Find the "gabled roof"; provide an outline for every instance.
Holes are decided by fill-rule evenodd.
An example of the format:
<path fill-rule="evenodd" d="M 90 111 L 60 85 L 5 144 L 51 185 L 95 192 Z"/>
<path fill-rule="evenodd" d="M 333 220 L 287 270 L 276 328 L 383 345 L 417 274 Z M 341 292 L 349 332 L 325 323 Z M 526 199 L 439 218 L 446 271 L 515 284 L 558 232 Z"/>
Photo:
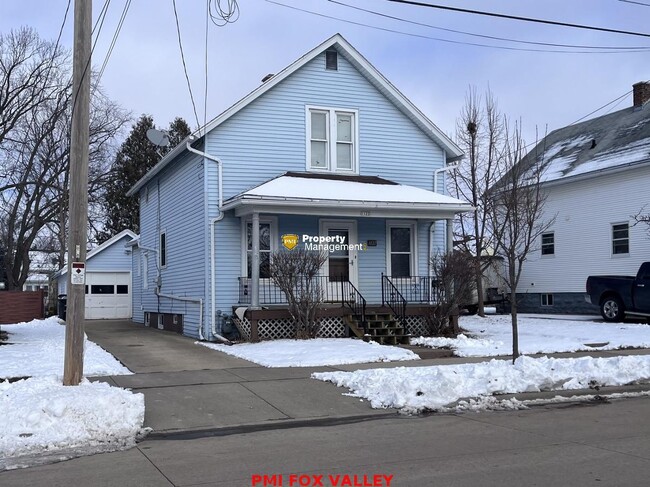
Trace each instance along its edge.
<path fill-rule="evenodd" d="M 130 230 L 126 229 L 112 237 L 94 249 L 87 253 L 86 261 L 90 260 L 92 257 L 100 253 L 113 245 L 118 242 L 125 237 L 129 237 L 129 241 L 131 241 L 139 238 L 137 234 L 136 234 Z M 57 277 L 66 273 L 67 273 L 67 264 L 65 264 L 63 268 L 56 272 L 54 276 Z"/>
<path fill-rule="evenodd" d="M 626 167 L 650 163 L 650 104 L 639 107 L 632 107 L 553 131 L 522 159 L 520 163 L 529 166 L 536 160 L 540 163 L 543 170 L 542 181 L 546 183 L 568 181 L 578 177 L 587 177 L 597 175 L 605 171 L 620 170 Z"/>
<path fill-rule="evenodd" d="M 309 62 L 328 49 L 334 48 L 362 74 L 374 86 L 411 120 L 430 138 L 444 149 L 450 161 L 463 157 L 463 151 L 431 121 L 404 95 L 368 61 L 340 34 L 336 34 L 305 54 L 247 95 L 183 141 L 169 153 L 128 191 L 127 195 L 131 196 L 141 189 L 145 184 L 161 171 L 177 156 L 185 150 L 187 142 L 191 142 L 204 135 L 220 125 Z"/>

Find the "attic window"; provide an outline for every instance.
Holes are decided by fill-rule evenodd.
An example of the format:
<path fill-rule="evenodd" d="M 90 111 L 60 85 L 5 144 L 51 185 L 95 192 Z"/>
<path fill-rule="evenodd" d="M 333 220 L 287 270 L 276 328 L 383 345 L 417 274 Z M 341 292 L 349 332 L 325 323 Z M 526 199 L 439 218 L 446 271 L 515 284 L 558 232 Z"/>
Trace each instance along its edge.
<path fill-rule="evenodd" d="M 325 66 L 327 70 L 338 70 L 338 54 L 336 50 L 327 50 L 325 54 L 326 61 Z"/>
<path fill-rule="evenodd" d="M 591 142 L 590 149 L 594 149 L 597 145 L 596 139 L 592 139 Z"/>

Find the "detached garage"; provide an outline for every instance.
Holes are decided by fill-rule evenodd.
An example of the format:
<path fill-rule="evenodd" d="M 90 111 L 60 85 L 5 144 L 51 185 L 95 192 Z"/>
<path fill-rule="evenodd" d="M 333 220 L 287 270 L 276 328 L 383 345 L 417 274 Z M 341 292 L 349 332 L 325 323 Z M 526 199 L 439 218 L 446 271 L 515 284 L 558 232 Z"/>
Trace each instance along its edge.
<path fill-rule="evenodd" d="M 130 248 L 125 245 L 138 237 L 131 230 L 124 230 L 88 253 L 86 258 L 85 313 L 85 319 L 130 319 L 132 315 L 132 284 Z M 58 294 L 67 294 L 67 266 L 55 275 L 57 280 Z"/>

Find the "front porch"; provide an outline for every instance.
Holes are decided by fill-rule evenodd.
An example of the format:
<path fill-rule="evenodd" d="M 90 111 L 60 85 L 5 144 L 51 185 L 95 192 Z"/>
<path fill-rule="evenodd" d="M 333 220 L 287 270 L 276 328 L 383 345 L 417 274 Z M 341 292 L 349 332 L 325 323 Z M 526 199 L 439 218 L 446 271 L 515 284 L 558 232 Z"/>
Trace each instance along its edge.
<path fill-rule="evenodd" d="M 352 176 L 288 173 L 225 201 L 223 210 L 229 212 L 228 225 L 238 225 L 241 230 L 241 272 L 238 278 L 231 277 L 228 282 L 237 286 L 237 298 L 231 304 L 241 335 L 251 340 L 293 337 L 287 297 L 273 282 L 269 264 L 275 251 L 291 252 L 297 245 L 307 251 L 318 251 L 327 255 L 319 275 L 311 278 L 310 286 L 318 289 L 321 305 L 322 336 L 355 336 L 384 343 L 406 343 L 410 334 L 426 334 L 425 315 L 436 305 L 434 284 L 429 274 L 429 261 L 434 252 L 446 252 L 452 245 L 452 222 L 456 213 L 470 208 L 468 204 L 450 197 L 420 188 L 400 185 L 374 176 Z M 222 296 L 233 295 L 230 288 Z"/>
<path fill-rule="evenodd" d="M 383 344 L 401 344 L 408 343 L 408 337 L 430 334 L 425 317 L 436 304 L 434 300 L 435 295 L 434 282 L 429 276 L 393 277 L 381 274 L 381 302 L 369 304 L 359 290 L 347 279 L 333 279 L 329 276 L 314 276 L 312 285 L 318 289 L 322 297 L 322 304 L 319 311 L 321 326 L 319 337 L 349 337 L 354 336 L 368 340 L 373 340 Z M 258 289 L 261 308 L 252 309 L 247 306 L 251 304 L 251 278 L 239 277 L 239 307 L 248 307 L 246 314 L 239 320 L 238 327 L 242 336 L 248 340 L 293 338 L 293 325 L 288 309 L 288 300 L 284 292 L 277 287 L 270 279 L 262 279 Z"/>

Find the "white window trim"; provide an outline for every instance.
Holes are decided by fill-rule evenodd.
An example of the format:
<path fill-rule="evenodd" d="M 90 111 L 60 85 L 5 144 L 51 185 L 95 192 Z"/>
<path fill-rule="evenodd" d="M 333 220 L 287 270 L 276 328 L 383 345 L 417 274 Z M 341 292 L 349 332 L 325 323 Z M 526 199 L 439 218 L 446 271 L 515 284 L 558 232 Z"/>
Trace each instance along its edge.
<path fill-rule="evenodd" d="M 540 296 L 540 306 L 543 307 L 553 307 L 554 305 L 554 297 L 553 293 L 541 293 Z M 548 305 L 548 298 L 550 295 L 552 303 Z M 547 304 L 544 304 L 544 297 L 546 297 Z"/>
<path fill-rule="evenodd" d="M 417 221 L 411 220 L 386 220 L 386 269 L 388 277 L 392 276 L 391 255 L 391 228 L 403 228 L 407 227 L 411 228 L 411 253 L 412 257 L 411 262 L 411 277 L 415 277 L 418 276 L 418 266 L 419 260 L 418 256 Z"/>
<path fill-rule="evenodd" d="M 250 278 L 247 274 L 247 237 L 246 232 L 248 223 L 252 223 L 252 217 L 241 218 L 241 277 Z M 274 216 L 260 216 L 259 220 L 261 224 L 265 223 L 270 224 L 270 253 L 277 251 L 279 238 L 278 231 L 278 219 Z M 260 278 L 260 281 L 269 281 L 269 278 Z"/>
<path fill-rule="evenodd" d="M 556 244 L 555 235 L 555 231 L 546 231 L 540 235 L 540 257 L 546 259 L 555 257 Z M 549 254 L 544 254 L 543 251 L 544 246 L 543 239 L 544 235 L 548 235 L 546 234 L 552 234 L 553 236 L 553 253 Z"/>
<path fill-rule="evenodd" d="M 610 243 L 610 252 L 611 258 L 626 258 L 630 257 L 631 253 L 631 239 L 630 226 L 629 221 L 622 221 L 618 222 L 614 222 L 610 224 L 610 231 L 609 235 Z M 624 253 L 614 254 L 614 225 L 627 225 L 628 233 L 628 238 L 627 236 L 628 244 L 628 252 Z"/>
<path fill-rule="evenodd" d="M 168 251 L 169 247 L 168 242 L 168 237 L 166 229 L 161 229 L 159 233 L 158 250 L 157 255 L 158 253 L 158 263 L 160 269 L 166 269 L 168 265 L 169 259 L 169 255 Z M 163 266 L 162 259 L 162 238 L 163 234 L 165 237 L 165 263 Z"/>
<path fill-rule="evenodd" d="M 312 105 L 306 105 L 305 110 L 305 125 L 306 129 L 305 133 L 306 149 L 306 171 L 310 172 L 329 173 L 359 174 L 359 110 L 355 109 L 340 107 L 328 107 Z M 351 169 L 338 169 L 336 166 L 336 113 L 343 113 L 352 114 L 354 119 L 353 128 L 353 143 L 354 147 L 352 156 L 353 160 Z M 312 111 L 329 113 L 328 117 L 327 164 L 326 168 L 311 168 L 311 113 Z"/>

